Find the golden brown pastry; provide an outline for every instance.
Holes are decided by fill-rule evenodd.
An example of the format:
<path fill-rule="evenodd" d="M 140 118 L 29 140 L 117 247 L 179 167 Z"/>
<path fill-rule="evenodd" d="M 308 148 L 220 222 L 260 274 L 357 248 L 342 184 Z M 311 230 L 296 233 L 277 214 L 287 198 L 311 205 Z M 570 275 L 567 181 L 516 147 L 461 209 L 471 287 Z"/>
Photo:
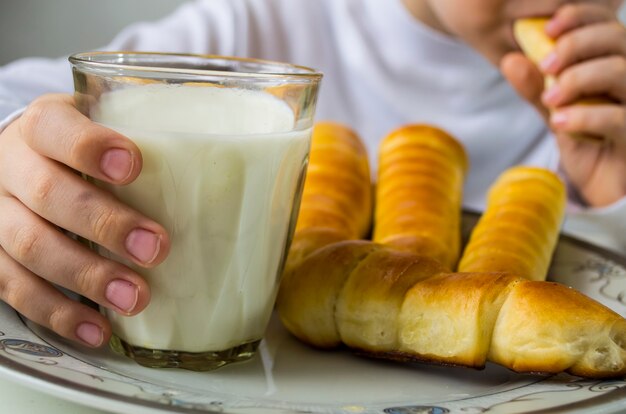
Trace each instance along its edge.
<path fill-rule="evenodd" d="M 299 213 L 294 236 L 286 267 L 298 262 L 309 253 L 322 246 L 337 241 L 364 238 L 371 228 L 372 205 L 371 182 L 369 164 L 365 147 L 356 133 L 345 125 L 329 122 L 320 122 L 315 125 L 312 136 L 310 155 Z"/>
<path fill-rule="evenodd" d="M 321 348 L 332 348 L 344 344 L 362 354 L 404 361 L 422 361 L 479 368 L 492 361 L 519 372 L 536 372 L 555 373 L 567 371 L 575 375 L 600 378 L 626 375 L 626 321 L 614 312 L 572 289 L 553 283 L 527 280 L 509 273 L 488 272 L 470 273 L 449 273 L 446 266 L 434 258 L 399 250 L 394 247 L 363 240 L 345 240 L 353 212 L 347 209 L 337 209 L 344 218 L 333 221 L 319 221 L 310 216 L 307 227 L 299 229 L 297 242 L 292 245 L 290 264 L 283 278 L 277 304 L 281 319 L 288 330 L 303 342 Z M 324 214 L 325 210 L 305 203 L 315 203 L 317 199 L 310 198 L 302 205 L 311 215 Z M 552 189 L 538 190 L 544 196 Z M 405 214 L 420 213 L 407 208 Z M 315 228 L 318 222 L 323 222 L 325 227 Z M 367 216 L 366 211 L 356 214 Z"/>
<path fill-rule="evenodd" d="M 363 257 L 369 249 L 378 248 L 370 242 L 354 241 L 366 236 L 371 227 L 372 205 L 371 182 L 369 164 L 365 147 L 356 133 L 345 125 L 329 122 L 316 123 L 313 131 L 309 162 L 298 219 L 281 284 L 278 301 L 282 322 L 293 334 L 302 340 L 320 347 L 333 347 L 340 343 L 334 330 L 334 322 L 326 326 L 328 313 L 334 311 L 333 288 L 344 283 L 345 270 L 339 263 L 350 263 Z M 314 266 L 307 265 L 308 256 L 321 250 L 328 245 L 334 245 L 344 250 L 343 257 L 332 256 L 334 265 L 327 274 L 316 275 Z M 323 315 L 308 311 L 312 306 L 316 301 Z M 333 307 L 324 310 L 324 304 Z M 313 334 L 307 334 L 312 327 Z"/>
<path fill-rule="evenodd" d="M 626 320 L 619 315 L 575 290 L 556 283 L 532 281 L 520 281 L 510 292 L 500 309 L 493 332 L 488 359 L 519 372 L 552 372 L 567 371 L 575 375 L 599 378 L 626 375 Z"/>
<path fill-rule="evenodd" d="M 558 176 L 552 172 L 543 168 L 519 166 L 505 171 L 492 186 L 489 192 L 486 210 L 473 230 L 458 267 L 458 272 L 506 272 L 532 280 L 545 280 L 552 255 L 557 242 L 560 228 L 565 214 L 566 196 L 565 186 Z"/>
<path fill-rule="evenodd" d="M 282 284 L 278 304 L 281 318 L 288 330 L 305 343 L 321 348 L 332 348 L 344 344 L 364 355 L 404 361 L 416 361 L 481 368 L 490 360 L 518 372 L 556 373 L 566 371 L 576 375 L 599 378 L 626 375 L 626 321 L 614 312 L 574 290 L 555 283 L 531 281 L 505 273 L 444 273 L 441 265 L 434 260 L 365 241 L 344 241 L 325 246 L 308 255 Z"/>
<path fill-rule="evenodd" d="M 437 128 L 425 125 L 409 125 L 394 131 L 385 138 L 380 146 L 378 179 L 376 193 L 376 203 L 374 241 L 408 251 L 434 258 L 452 270 L 458 259 L 460 248 L 460 224 L 463 181 L 468 163 L 466 154 L 461 144 L 445 132 Z"/>
<path fill-rule="evenodd" d="M 531 18 L 525 18 L 516 20 L 514 24 L 514 35 L 518 44 L 526 56 L 534 63 L 538 65 L 554 50 L 556 44 L 555 40 L 548 36 L 545 31 L 545 27 L 550 18 L 540 17 L 533 17 Z M 547 89 L 554 81 L 554 77 L 548 76 L 545 80 Z"/>
<path fill-rule="evenodd" d="M 370 229 L 371 221 L 371 205 L 372 201 L 370 172 L 366 150 L 356 133 L 347 127 L 338 123 L 325 122 L 314 125 L 309 163 L 303 193 L 302 203 L 295 232 L 308 228 L 330 228 L 340 233 L 347 239 L 357 239 L 365 236 Z"/>
<path fill-rule="evenodd" d="M 541 372 L 554 373 L 566 371 L 575 375 L 600 378 L 625 375 L 626 371 L 626 321 L 616 313 L 574 290 L 555 283 L 525 280 L 508 274 L 490 273 L 470 274 L 458 273 L 438 275 L 416 284 L 407 294 L 399 317 L 400 353 L 415 359 L 481 368 L 487 359 L 518 372 Z"/>

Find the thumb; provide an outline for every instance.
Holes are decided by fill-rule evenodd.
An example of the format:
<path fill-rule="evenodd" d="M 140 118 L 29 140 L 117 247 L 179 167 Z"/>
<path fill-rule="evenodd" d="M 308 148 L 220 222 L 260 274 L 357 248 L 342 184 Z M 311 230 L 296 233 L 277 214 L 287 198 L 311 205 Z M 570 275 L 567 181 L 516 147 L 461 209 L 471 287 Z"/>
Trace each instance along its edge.
<path fill-rule="evenodd" d="M 541 103 L 541 97 L 544 87 L 544 76 L 534 64 L 524 55 L 518 52 L 514 52 L 508 54 L 503 57 L 500 63 L 500 69 L 502 74 L 517 92 L 520 96 L 532 104 L 541 114 L 547 121 L 549 117 L 549 110 Z"/>

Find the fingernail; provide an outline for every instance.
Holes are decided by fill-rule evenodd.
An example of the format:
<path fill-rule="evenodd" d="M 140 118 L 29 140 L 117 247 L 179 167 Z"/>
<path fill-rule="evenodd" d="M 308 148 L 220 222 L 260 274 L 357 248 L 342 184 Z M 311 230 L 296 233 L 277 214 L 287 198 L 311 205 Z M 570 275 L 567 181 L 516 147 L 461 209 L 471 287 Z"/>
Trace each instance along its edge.
<path fill-rule="evenodd" d="M 92 346 L 97 347 L 101 345 L 103 341 L 103 333 L 102 329 L 98 326 L 92 323 L 85 322 L 78 325 L 75 332 L 77 337 L 81 340 L 87 344 Z"/>
<path fill-rule="evenodd" d="M 131 153 L 124 149 L 110 149 L 103 154 L 100 165 L 102 171 L 106 176 L 115 181 L 123 181 L 131 174 L 133 167 L 133 161 Z"/>
<path fill-rule="evenodd" d="M 551 52 L 540 62 L 539 66 L 541 70 L 545 73 L 551 73 L 555 71 L 556 70 L 557 62 L 558 58 L 555 52 Z"/>
<path fill-rule="evenodd" d="M 557 104 L 560 98 L 561 92 L 559 86 L 555 84 L 555 85 L 551 86 L 548 90 L 544 91 L 542 95 L 542 100 L 546 105 L 551 106 Z"/>
<path fill-rule="evenodd" d="M 559 112 L 555 112 L 551 115 L 550 120 L 551 124 L 555 126 L 562 126 L 566 124 L 568 120 L 568 114 L 564 111 L 557 111 Z"/>
<path fill-rule="evenodd" d="M 132 312 L 136 305 L 138 300 L 138 294 L 139 292 L 137 286 L 128 281 L 120 279 L 115 279 L 108 284 L 105 291 L 105 296 L 109 302 L 121 310 L 128 313 Z"/>
<path fill-rule="evenodd" d="M 558 23 L 556 19 L 556 18 L 553 17 L 546 23 L 545 28 L 545 32 L 550 35 L 554 34 L 558 28 Z"/>
<path fill-rule="evenodd" d="M 152 263 L 156 258 L 160 249 L 160 236 L 154 233 L 144 229 L 135 229 L 127 236 L 125 244 L 127 251 L 139 261 L 146 264 Z"/>

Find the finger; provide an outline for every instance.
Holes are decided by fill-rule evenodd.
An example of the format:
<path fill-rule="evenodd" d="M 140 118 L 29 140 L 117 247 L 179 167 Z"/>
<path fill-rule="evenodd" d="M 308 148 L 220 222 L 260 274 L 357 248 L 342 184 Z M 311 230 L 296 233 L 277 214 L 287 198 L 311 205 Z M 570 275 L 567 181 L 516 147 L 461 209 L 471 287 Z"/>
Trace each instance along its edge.
<path fill-rule="evenodd" d="M 99 124 L 92 122 L 75 108 L 73 98 L 69 95 L 45 95 L 32 103 L 18 120 L 23 140 L 36 152 L 95 178 L 117 184 L 125 184 L 133 181 L 141 171 L 142 161 L 140 150 L 132 141 L 120 134 Z"/>
<path fill-rule="evenodd" d="M 620 102 L 626 102 L 626 58 L 622 56 L 610 56 L 580 63 L 565 70 L 558 78 L 554 85 L 542 95 L 542 102 L 549 107 L 556 107 L 566 105 L 581 99 L 591 97 L 608 97 Z"/>
<path fill-rule="evenodd" d="M 103 246 L 120 257 L 125 258 L 145 267 L 153 267 L 164 260 L 169 250 L 169 239 L 165 230 L 160 225 L 120 202 L 110 193 L 84 180 L 58 163 L 34 153 L 27 145 L 18 143 L 13 146 L 13 152 L 9 155 L 0 153 L 0 182 L 6 191 L 18 199 L 32 211 L 56 225 Z"/>
<path fill-rule="evenodd" d="M 574 133 L 580 133 L 598 137 L 603 137 L 606 143 L 616 142 L 620 145 L 626 144 L 623 138 L 626 134 L 626 110 L 622 105 L 608 104 L 599 104 L 595 105 L 575 105 L 558 109 L 554 111 L 550 119 L 551 125 L 555 132 Z"/>
<path fill-rule="evenodd" d="M 0 247 L 0 298 L 30 320 L 52 330 L 58 334 L 73 341 L 79 341 L 90 347 L 98 347 L 108 342 L 111 334 L 110 324 L 104 316 L 94 309 L 70 299 L 45 281 L 23 267 L 13 259 Z"/>
<path fill-rule="evenodd" d="M 546 33 L 551 37 L 556 39 L 567 32 L 580 27 L 597 23 L 617 20 L 616 15 L 617 6 L 612 8 L 604 5 L 589 3 L 569 3 L 559 8 L 546 25 Z"/>
<path fill-rule="evenodd" d="M 599 57 L 611 55 L 615 55 L 626 56 L 626 31 L 622 25 L 615 21 L 611 21 L 583 27 L 566 33 L 557 39 L 554 52 L 547 56 L 541 65 L 543 73 L 556 75 L 560 73 L 565 69 L 576 63 Z"/>
<path fill-rule="evenodd" d="M 66 236 L 40 217 L 29 210 L 15 198 L 3 196 L 0 200 L 0 210 L 4 212 L 5 220 L 0 221 L 0 244 L 6 253 L 29 270 L 49 281 L 82 295 L 103 306 L 125 315 L 136 314 L 147 306 L 150 297 L 148 284 L 138 275 L 130 269 L 118 263 L 104 258 Z"/>
<path fill-rule="evenodd" d="M 516 52 L 505 55 L 500 64 L 500 68 L 503 75 L 513 87 L 521 97 L 525 99 L 535 106 L 547 120 L 548 112 L 541 100 L 544 82 L 544 77 L 535 65 L 525 56 L 521 53 Z"/>

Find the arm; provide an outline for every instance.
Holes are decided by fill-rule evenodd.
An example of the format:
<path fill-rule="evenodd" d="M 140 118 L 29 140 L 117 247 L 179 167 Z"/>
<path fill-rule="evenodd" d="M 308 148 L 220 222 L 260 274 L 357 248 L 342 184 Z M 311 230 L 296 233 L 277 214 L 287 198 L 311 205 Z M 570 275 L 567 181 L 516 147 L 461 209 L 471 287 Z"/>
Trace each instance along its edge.
<path fill-rule="evenodd" d="M 564 231 L 625 254 L 626 250 L 626 79 L 624 69 L 626 65 L 626 30 L 618 21 L 614 10 L 597 4 L 581 3 L 562 6 L 551 19 L 536 19 L 517 25 L 518 35 L 527 34 L 526 39 L 517 38 L 529 58 L 517 52 L 506 56 L 501 63 L 502 72 L 521 95 L 538 108 L 554 132 L 561 156 L 560 168 L 569 185 L 570 200 L 574 202 L 566 220 Z"/>

